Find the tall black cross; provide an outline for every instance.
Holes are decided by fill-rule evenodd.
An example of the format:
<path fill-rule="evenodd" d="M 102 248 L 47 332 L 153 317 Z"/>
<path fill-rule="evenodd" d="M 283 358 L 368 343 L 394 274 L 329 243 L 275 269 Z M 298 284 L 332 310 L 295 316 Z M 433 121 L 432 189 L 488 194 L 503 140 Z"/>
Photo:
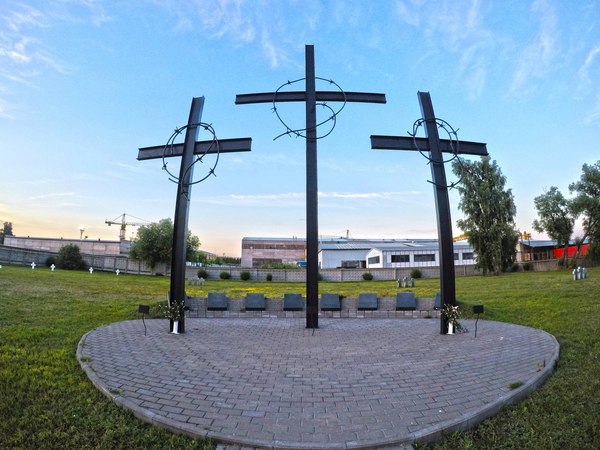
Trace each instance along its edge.
<path fill-rule="evenodd" d="M 426 139 L 421 138 L 371 135 L 371 149 L 412 150 L 429 151 L 429 156 L 435 197 L 440 253 L 440 286 L 442 305 L 456 305 L 455 289 L 454 250 L 453 252 L 452 226 L 447 185 L 442 152 L 455 152 L 461 154 L 466 154 L 484 156 L 488 155 L 486 144 L 466 141 L 459 141 L 458 149 L 453 149 L 451 140 L 439 140 L 438 126 L 435 116 L 429 92 L 417 92 L 425 125 Z M 441 334 L 445 334 L 447 330 L 447 322 L 441 314 L 440 329 Z"/>
<path fill-rule="evenodd" d="M 245 138 L 218 140 L 218 148 L 215 148 L 214 141 L 196 141 L 201 121 L 201 117 L 204 104 L 204 97 L 197 97 L 192 100 L 184 143 L 171 145 L 169 153 L 165 154 L 165 146 L 160 146 L 140 148 L 138 154 L 137 160 L 156 159 L 166 157 L 182 156 L 181 160 L 174 221 L 169 302 L 185 302 L 185 272 L 187 232 L 188 228 L 189 208 L 193 175 L 194 154 L 202 154 L 249 151 L 251 146 L 251 138 Z M 185 332 L 184 314 L 181 315 L 179 323 L 179 332 Z M 173 325 L 171 321 L 171 330 Z"/>
<path fill-rule="evenodd" d="M 385 95 L 381 94 L 350 92 L 316 91 L 315 80 L 314 45 L 305 45 L 305 60 L 306 86 L 305 91 L 246 94 L 236 95 L 236 104 L 287 102 L 303 101 L 306 105 L 306 241 L 307 245 L 306 302 L 306 328 L 318 328 L 318 204 L 317 159 L 317 142 L 316 101 L 356 102 L 371 103 L 386 103 Z"/>

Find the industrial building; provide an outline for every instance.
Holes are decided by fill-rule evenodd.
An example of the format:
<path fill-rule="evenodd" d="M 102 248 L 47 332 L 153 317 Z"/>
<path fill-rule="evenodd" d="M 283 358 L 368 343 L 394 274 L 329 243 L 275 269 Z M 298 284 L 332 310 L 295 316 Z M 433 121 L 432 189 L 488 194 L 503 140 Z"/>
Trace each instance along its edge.
<path fill-rule="evenodd" d="M 320 269 L 339 268 L 393 268 L 439 266 L 439 249 L 437 240 L 383 239 L 385 240 L 368 239 L 328 238 L 320 240 L 318 260 Z M 261 268 L 264 264 L 275 263 L 289 263 L 302 265 L 305 260 L 306 250 L 306 239 L 292 238 L 242 238 L 242 267 Z M 454 243 L 455 257 L 455 265 L 471 265 L 475 263 L 473 250 L 465 240 Z"/>
<path fill-rule="evenodd" d="M 126 240 L 106 240 L 74 239 L 31 237 L 5 236 L 4 241 L 4 246 L 30 250 L 45 251 L 54 253 L 58 253 L 62 247 L 69 244 L 73 244 L 78 246 L 81 253 L 92 255 L 125 255 L 129 253 L 130 245 L 130 241 Z"/>
<path fill-rule="evenodd" d="M 251 268 L 259 268 L 267 264 L 280 263 L 284 263 L 293 264 L 305 261 L 306 257 L 306 240 L 303 238 L 266 238 L 244 237 L 242 241 L 241 266 Z"/>

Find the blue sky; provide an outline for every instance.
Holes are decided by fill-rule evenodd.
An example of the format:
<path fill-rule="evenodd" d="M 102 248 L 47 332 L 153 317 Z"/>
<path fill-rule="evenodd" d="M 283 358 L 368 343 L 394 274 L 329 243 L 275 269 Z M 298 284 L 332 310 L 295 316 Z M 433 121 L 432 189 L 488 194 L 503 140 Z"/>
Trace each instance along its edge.
<path fill-rule="evenodd" d="M 0 6 L 0 221 L 10 221 L 17 236 L 79 237 L 80 224 L 90 239 L 118 239 L 118 228 L 104 223 L 123 214 L 152 221 L 174 216 L 176 185 L 169 181 L 160 161 L 136 161 L 138 147 L 165 144 L 174 129 L 186 123 L 192 96 L 206 96 L 202 120 L 213 125 L 219 138 L 253 137 L 253 152 L 221 155 L 215 176 L 193 187 L 189 227 L 200 238 L 203 250 L 239 256 L 242 236 L 305 236 L 305 142 L 299 138 L 274 138 L 285 131 L 267 104 L 235 106 L 235 94 L 273 91 L 288 81 L 304 77 L 305 44 L 315 45 L 316 76 L 336 81 L 344 90 L 386 93 L 387 105 L 347 103 L 331 136 L 319 141 L 319 233 L 325 236 L 349 235 L 358 238 L 428 238 L 437 236 L 433 192 L 429 167 L 419 153 L 370 150 L 370 134 L 406 135 L 420 115 L 417 91 L 430 91 L 436 114 L 456 128 L 460 139 L 486 142 L 492 158 L 499 164 L 516 199 L 518 228 L 530 232 L 535 213 L 532 199 L 554 184 L 567 196 L 569 183 L 579 179 L 582 165 L 600 160 L 600 1 L 396 1 L 240 0 L 136 1 L 66 0 L 22 1 L 4 0 Z M 303 125 L 304 104 L 285 104 L 279 108 L 292 128 Z M 453 222 L 460 218 L 457 192 L 451 192 Z M 170 161 L 169 169 L 177 171 L 178 161 Z M 328 84 L 317 84 L 317 89 L 332 89 Z M 127 238 L 137 230 L 129 226 Z"/>

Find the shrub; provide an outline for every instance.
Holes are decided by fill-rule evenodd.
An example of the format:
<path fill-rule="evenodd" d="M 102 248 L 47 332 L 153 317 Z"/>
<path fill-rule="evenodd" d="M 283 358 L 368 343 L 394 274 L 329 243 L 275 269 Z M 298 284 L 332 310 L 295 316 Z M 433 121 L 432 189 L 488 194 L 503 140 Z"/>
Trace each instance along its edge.
<path fill-rule="evenodd" d="M 511 272 L 518 272 L 520 268 L 520 266 L 517 262 L 513 263 L 510 269 Z"/>
<path fill-rule="evenodd" d="M 273 277 L 271 273 L 268 273 L 266 276 L 266 280 L 267 282 L 271 282 L 273 279 Z"/>
<path fill-rule="evenodd" d="M 264 264 L 259 267 L 262 269 L 301 269 L 298 265 L 291 263 L 274 262 L 270 263 Z"/>
<path fill-rule="evenodd" d="M 240 274 L 240 279 L 244 281 L 246 281 L 250 279 L 251 275 L 249 271 L 242 271 Z"/>
<path fill-rule="evenodd" d="M 50 256 L 46 259 L 45 264 L 47 267 L 51 267 L 54 263 L 55 266 L 57 261 L 56 258 L 54 256 Z"/>
<path fill-rule="evenodd" d="M 416 268 L 415 268 L 413 269 L 412 269 L 410 274 L 411 278 L 418 279 L 422 278 L 422 273 L 420 269 Z"/>
<path fill-rule="evenodd" d="M 198 278 L 204 278 L 205 280 L 209 278 L 209 274 L 208 274 L 207 270 L 203 269 L 199 269 L 197 273 Z"/>
<path fill-rule="evenodd" d="M 227 280 L 231 278 L 231 274 L 228 272 L 224 271 L 220 273 L 220 279 L 225 280 Z"/>
<path fill-rule="evenodd" d="M 527 262 L 522 265 L 524 271 L 533 271 L 533 265 L 531 263 Z"/>
<path fill-rule="evenodd" d="M 318 276 L 318 281 L 323 281 L 323 277 L 321 273 L 319 273 Z"/>
<path fill-rule="evenodd" d="M 363 273 L 362 277 L 364 281 L 369 281 L 373 280 L 373 275 L 371 273 L 367 272 L 365 273 Z"/>
<path fill-rule="evenodd" d="M 58 255 L 58 264 L 61 269 L 72 270 L 76 270 L 83 269 L 85 266 L 80 250 L 78 246 L 74 244 L 67 244 L 60 249 Z"/>

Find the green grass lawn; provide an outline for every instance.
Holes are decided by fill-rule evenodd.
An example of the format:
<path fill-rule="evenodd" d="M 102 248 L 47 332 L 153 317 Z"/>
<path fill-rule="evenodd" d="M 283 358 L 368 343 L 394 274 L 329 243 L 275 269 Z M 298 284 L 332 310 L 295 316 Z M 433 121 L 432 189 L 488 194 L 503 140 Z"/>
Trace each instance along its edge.
<path fill-rule="evenodd" d="M 83 334 L 96 327 L 116 321 L 138 318 L 137 307 L 140 303 L 153 305 L 164 300 L 169 282 L 168 277 L 157 277 L 62 271 L 53 272 L 45 268 L 32 269 L 25 267 L 3 266 L 0 270 L 0 448 L 125 449 L 213 448 L 214 444 L 176 435 L 148 425 L 113 404 L 92 386 L 77 362 L 75 355 L 77 344 Z M 485 304 L 485 318 L 542 328 L 556 336 L 561 346 L 560 362 L 555 373 L 542 388 L 517 405 L 504 409 L 499 415 L 484 422 L 473 431 L 455 434 L 434 445 L 420 444 L 417 448 L 464 449 L 600 449 L 600 269 L 590 269 L 586 280 L 572 281 L 570 272 L 518 273 L 499 276 L 457 278 L 457 297 L 465 312 L 474 304 Z M 269 297 L 280 297 L 287 292 L 304 292 L 304 283 L 278 283 L 208 280 L 204 287 L 188 286 L 188 296 L 201 296 L 210 291 L 224 292 L 230 297 L 243 297 L 246 292 L 263 292 Z M 361 292 L 376 292 L 380 296 L 394 296 L 397 291 L 395 281 L 371 282 L 320 283 L 321 292 L 355 296 Z M 439 288 L 439 279 L 417 280 L 416 292 L 419 297 L 432 297 Z"/>

